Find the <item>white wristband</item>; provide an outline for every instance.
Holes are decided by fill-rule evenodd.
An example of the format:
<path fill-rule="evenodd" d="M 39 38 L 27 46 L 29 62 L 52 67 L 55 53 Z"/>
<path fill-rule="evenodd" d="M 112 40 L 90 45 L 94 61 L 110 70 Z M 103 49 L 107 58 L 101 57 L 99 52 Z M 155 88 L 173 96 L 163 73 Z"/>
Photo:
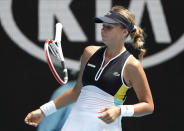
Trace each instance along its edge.
<path fill-rule="evenodd" d="M 51 101 L 41 106 L 40 108 L 43 112 L 45 115 L 46 116 L 47 116 L 57 111 L 56 107 L 53 101 Z"/>
<path fill-rule="evenodd" d="M 130 117 L 134 115 L 134 106 L 132 105 L 121 105 L 119 106 L 121 109 L 121 115 L 119 116 L 124 117 Z"/>

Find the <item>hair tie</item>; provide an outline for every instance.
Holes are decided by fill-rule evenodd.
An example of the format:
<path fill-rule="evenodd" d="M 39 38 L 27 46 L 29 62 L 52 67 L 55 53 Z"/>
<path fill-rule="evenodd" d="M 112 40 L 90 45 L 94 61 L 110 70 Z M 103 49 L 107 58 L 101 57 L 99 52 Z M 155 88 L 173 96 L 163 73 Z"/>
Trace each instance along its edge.
<path fill-rule="evenodd" d="M 131 33 L 136 32 L 136 25 L 134 25 L 132 30 Z"/>

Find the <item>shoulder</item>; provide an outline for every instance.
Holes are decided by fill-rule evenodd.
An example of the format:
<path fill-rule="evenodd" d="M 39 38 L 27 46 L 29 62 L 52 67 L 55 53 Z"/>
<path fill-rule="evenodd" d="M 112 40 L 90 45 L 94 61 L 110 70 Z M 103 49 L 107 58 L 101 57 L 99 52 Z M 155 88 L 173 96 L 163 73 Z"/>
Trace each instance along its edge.
<path fill-rule="evenodd" d="M 141 68 L 142 70 L 142 63 L 132 55 L 131 55 L 129 59 L 127 61 L 125 68 L 128 74 L 129 73 L 134 73 L 140 70 Z"/>
<path fill-rule="evenodd" d="M 89 59 L 101 46 L 87 46 L 84 50 L 82 55 L 81 58 L 80 63 L 81 61 L 80 68 L 78 78 L 77 83 L 75 87 L 77 88 L 78 86 L 78 89 L 81 89 L 83 85 L 82 84 L 82 80 L 83 72 L 85 68 L 85 66 Z"/>
<path fill-rule="evenodd" d="M 82 57 L 84 58 L 82 58 L 86 63 L 92 55 L 100 48 L 102 47 L 100 46 L 88 46 L 84 49 L 83 53 Z"/>
<path fill-rule="evenodd" d="M 127 60 L 127 62 L 125 66 L 124 73 L 126 77 L 125 81 L 126 79 L 126 81 L 130 81 L 132 87 L 134 87 L 136 82 L 139 82 L 146 78 L 146 76 L 144 70 L 142 66 L 142 63 L 137 59 L 133 56 L 129 56 L 131 57 Z"/>

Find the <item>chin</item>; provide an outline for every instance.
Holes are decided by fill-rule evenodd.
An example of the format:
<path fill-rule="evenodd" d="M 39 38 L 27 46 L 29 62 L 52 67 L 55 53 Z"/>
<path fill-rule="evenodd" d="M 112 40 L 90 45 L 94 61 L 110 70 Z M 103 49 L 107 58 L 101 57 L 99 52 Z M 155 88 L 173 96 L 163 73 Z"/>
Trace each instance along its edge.
<path fill-rule="evenodd" d="M 107 40 L 106 39 L 102 37 L 102 41 L 103 43 L 107 43 Z"/>
<path fill-rule="evenodd" d="M 102 42 L 106 45 L 107 45 L 105 40 L 102 39 Z"/>

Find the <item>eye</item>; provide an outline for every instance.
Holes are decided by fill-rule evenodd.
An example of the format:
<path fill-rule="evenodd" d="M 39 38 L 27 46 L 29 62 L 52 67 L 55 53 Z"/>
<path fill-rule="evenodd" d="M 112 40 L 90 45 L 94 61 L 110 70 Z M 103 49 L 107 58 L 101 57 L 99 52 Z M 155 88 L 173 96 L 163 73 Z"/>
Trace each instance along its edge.
<path fill-rule="evenodd" d="M 111 28 L 112 30 L 113 26 L 107 25 L 106 28 L 110 30 Z"/>
<path fill-rule="evenodd" d="M 112 25 L 103 25 L 103 29 L 105 29 L 110 30 L 114 28 L 114 26 Z"/>

